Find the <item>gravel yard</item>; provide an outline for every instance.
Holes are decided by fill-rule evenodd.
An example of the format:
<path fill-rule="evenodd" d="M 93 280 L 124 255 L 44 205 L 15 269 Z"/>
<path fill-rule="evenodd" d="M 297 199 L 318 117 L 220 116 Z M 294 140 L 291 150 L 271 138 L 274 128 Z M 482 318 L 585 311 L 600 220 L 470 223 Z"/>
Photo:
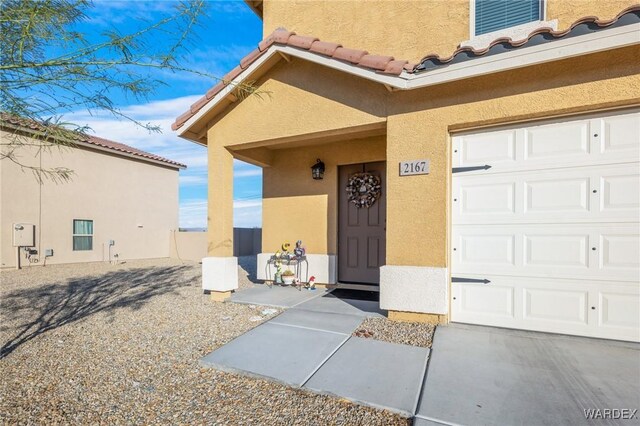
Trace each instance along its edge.
<path fill-rule="evenodd" d="M 384 411 L 363 407 L 341 400 L 287 387 L 270 382 L 198 367 L 198 359 L 202 356 L 271 317 L 262 313 L 263 308 L 229 303 L 213 303 L 202 292 L 200 286 L 200 265 L 166 259 L 130 262 L 118 266 L 100 263 L 35 267 L 17 271 L 3 271 L 0 275 L 2 321 L 0 331 L 3 352 L 0 361 L 0 424 L 261 424 L 409 424 L 407 419 Z M 252 277 L 251 265 L 241 259 L 245 269 L 240 272 L 242 285 L 249 285 Z"/>
<path fill-rule="evenodd" d="M 388 320 L 387 318 L 366 318 L 354 332 L 353 335 L 355 336 L 396 343 L 429 348 L 431 347 L 433 335 L 435 331 L 435 325 L 423 323 L 400 322 Z"/>

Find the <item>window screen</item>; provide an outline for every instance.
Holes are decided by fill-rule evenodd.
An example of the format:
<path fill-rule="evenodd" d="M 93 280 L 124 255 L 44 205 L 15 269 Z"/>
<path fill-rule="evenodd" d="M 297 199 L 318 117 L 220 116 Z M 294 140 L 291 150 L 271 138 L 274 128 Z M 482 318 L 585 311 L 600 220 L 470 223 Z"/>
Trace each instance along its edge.
<path fill-rule="evenodd" d="M 507 28 L 542 19 L 541 8 L 542 10 L 542 0 L 475 0 L 475 35 L 479 35 Z"/>
<path fill-rule="evenodd" d="M 92 250 L 93 246 L 93 220 L 73 220 L 73 251 L 83 251 Z"/>

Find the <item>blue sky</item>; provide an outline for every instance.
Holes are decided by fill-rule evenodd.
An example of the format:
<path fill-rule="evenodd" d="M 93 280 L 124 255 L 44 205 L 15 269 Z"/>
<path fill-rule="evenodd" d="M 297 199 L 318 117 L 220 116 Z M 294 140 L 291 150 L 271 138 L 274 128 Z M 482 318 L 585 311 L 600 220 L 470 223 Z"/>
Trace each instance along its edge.
<path fill-rule="evenodd" d="M 176 117 L 184 112 L 217 81 L 191 74 L 164 72 L 161 76 L 166 85 L 159 88 L 149 99 L 142 101 L 114 94 L 113 101 L 126 114 L 144 123 L 152 123 L 161 127 L 161 134 L 147 132 L 126 121 L 118 120 L 112 116 L 81 110 L 64 116 L 65 120 L 80 125 L 88 125 L 96 135 L 130 145 L 186 164 L 188 168 L 180 172 L 180 227 L 206 227 L 207 185 L 207 165 L 206 148 L 176 137 L 170 126 Z M 239 60 L 256 47 L 262 36 L 262 22 L 242 1 L 208 1 L 208 15 L 196 30 L 195 41 L 188 45 L 189 52 L 187 56 L 188 66 L 221 77 L 238 64 Z M 76 28 L 84 33 L 93 34 L 96 38 L 103 31 L 116 29 L 121 33 L 131 33 L 145 21 L 155 21 L 172 12 L 176 2 L 172 1 L 114 0 L 94 0 L 94 6 L 87 11 L 88 19 Z M 237 160 L 234 165 L 234 225 L 242 227 L 261 226 L 261 169 Z"/>

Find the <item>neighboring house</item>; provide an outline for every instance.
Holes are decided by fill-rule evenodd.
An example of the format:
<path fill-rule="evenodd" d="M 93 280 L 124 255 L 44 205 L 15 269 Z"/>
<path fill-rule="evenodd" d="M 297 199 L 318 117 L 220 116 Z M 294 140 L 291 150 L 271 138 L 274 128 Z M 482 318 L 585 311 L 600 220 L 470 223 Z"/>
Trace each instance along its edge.
<path fill-rule="evenodd" d="M 259 278 L 268 278 L 265 260 L 285 241 L 303 240 L 310 255 L 310 271 L 321 283 L 350 282 L 380 285 L 380 305 L 392 318 L 458 322 L 624 340 L 640 340 L 639 252 L 640 178 L 640 6 L 630 1 L 428 1 L 371 1 L 353 2 L 268 0 L 247 2 L 263 18 L 265 40 L 173 124 L 179 136 L 208 146 L 209 164 L 209 232 L 209 256 L 204 263 L 204 287 L 222 292 L 235 287 L 232 251 L 232 183 L 233 157 L 263 167 L 263 250 L 258 267 Z M 350 178 L 363 170 L 381 178 L 381 197 L 368 209 L 349 202 L 346 190 Z M 237 83 L 251 81 L 270 96 L 237 97 Z M 311 168 L 319 158 L 326 167 L 323 180 L 312 180 Z"/>
<path fill-rule="evenodd" d="M 79 137 L 72 148 L 38 150 L 39 141 L 29 136 L 47 129 L 42 125 L 2 115 L 0 134 L 3 150 L 16 135 L 32 146 L 22 146 L 15 152 L 20 164 L 44 168 L 65 167 L 74 172 L 71 181 L 60 183 L 45 180 L 41 186 L 30 169 L 24 169 L 7 158 L 0 161 L 0 249 L 1 267 L 15 267 L 17 250 L 13 243 L 15 224 L 22 224 L 23 231 L 31 232 L 29 225 L 34 225 L 33 245 L 21 249 L 21 266 L 49 264 L 169 257 L 170 231 L 178 228 L 178 173 L 185 165 L 115 142 L 97 137 Z M 27 259 L 29 247 L 33 254 Z M 52 255 L 45 258 L 48 249 Z"/>

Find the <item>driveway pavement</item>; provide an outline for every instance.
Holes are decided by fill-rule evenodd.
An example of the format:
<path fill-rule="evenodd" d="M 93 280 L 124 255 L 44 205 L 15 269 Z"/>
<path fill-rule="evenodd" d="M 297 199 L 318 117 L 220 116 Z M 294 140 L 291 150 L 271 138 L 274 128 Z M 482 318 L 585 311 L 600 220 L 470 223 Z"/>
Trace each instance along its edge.
<path fill-rule="evenodd" d="M 417 414 L 415 425 L 448 424 L 481 425 L 519 425 L 523 424 L 552 425 L 615 424 L 640 425 L 639 415 L 632 419 L 591 422 L 585 419 L 585 410 L 606 409 L 640 409 L 640 345 L 636 344 L 531 332 L 474 326 L 451 325 L 438 327 L 436 331 L 426 379 Z"/>

